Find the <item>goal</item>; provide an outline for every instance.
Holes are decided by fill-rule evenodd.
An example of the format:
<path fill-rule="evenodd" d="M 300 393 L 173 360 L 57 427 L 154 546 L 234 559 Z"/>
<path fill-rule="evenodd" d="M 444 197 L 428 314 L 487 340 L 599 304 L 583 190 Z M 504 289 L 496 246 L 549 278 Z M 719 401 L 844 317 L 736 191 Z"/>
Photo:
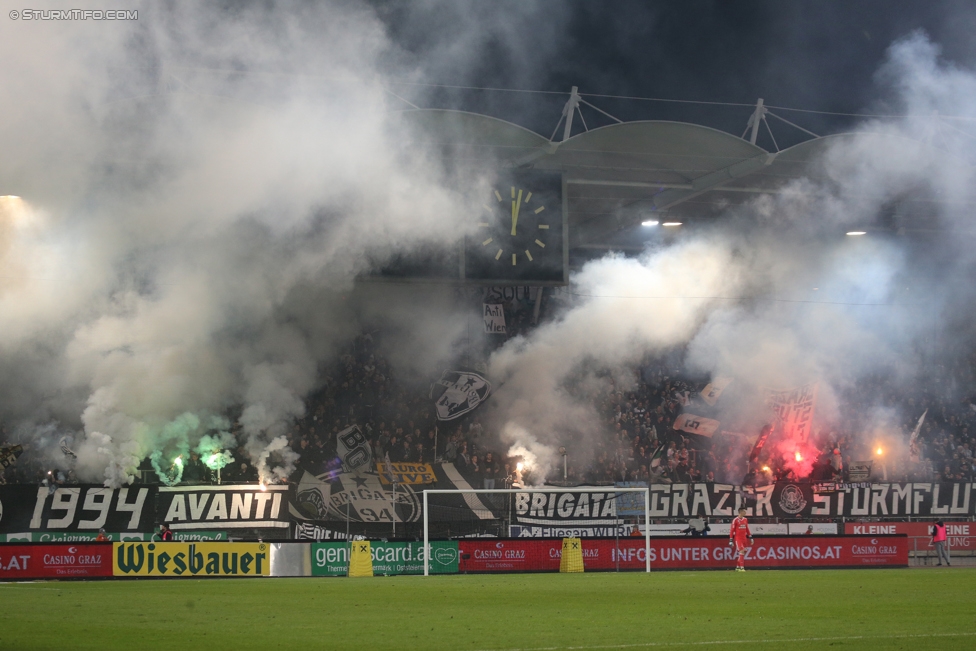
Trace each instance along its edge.
<path fill-rule="evenodd" d="M 585 571 L 640 570 L 650 572 L 651 552 L 649 520 L 649 487 L 554 487 L 500 489 L 427 489 L 422 493 L 424 576 L 430 573 L 431 540 L 457 540 L 458 571 L 462 573 L 559 571 L 562 539 L 580 538 Z"/>

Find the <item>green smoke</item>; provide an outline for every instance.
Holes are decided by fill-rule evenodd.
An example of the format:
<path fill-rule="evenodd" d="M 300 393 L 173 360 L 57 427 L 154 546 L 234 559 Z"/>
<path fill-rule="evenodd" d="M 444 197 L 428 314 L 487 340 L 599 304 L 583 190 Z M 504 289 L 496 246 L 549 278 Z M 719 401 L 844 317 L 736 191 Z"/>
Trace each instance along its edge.
<path fill-rule="evenodd" d="M 183 466 L 181 457 L 177 456 L 173 461 L 167 463 L 162 452 L 158 450 L 154 450 L 150 456 L 150 460 L 153 467 L 161 482 L 169 487 L 177 484 L 181 481 L 183 472 Z"/>
<path fill-rule="evenodd" d="M 210 435 L 204 435 L 197 446 L 196 451 L 200 456 L 202 462 L 208 467 L 213 470 L 219 470 L 235 460 L 231 453 L 227 448 L 231 448 L 237 443 L 232 435 L 225 431 L 221 431 Z"/>
<path fill-rule="evenodd" d="M 233 447 L 235 443 L 234 437 L 225 431 L 230 426 L 226 418 L 207 415 L 201 417 L 189 412 L 185 412 L 159 428 L 150 436 L 154 441 L 156 447 L 149 456 L 153 468 L 163 484 L 170 486 L 177 484 L 181 481 L 185 462 L 188 458 L 192 443 L 201 433 L 212 431 L 212 435 L 204 434 L 195 449 L 200 455 L 203 462 L 213 470 L 218 470 L 233 461 L 233 457 L 222 448 Z"/>

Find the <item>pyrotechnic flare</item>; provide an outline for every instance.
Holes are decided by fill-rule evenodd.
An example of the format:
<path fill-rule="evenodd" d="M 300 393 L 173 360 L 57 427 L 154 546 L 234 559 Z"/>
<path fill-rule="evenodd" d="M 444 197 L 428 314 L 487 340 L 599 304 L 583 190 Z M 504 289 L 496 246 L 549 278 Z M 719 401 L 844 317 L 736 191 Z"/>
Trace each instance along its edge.
<path fill-rule="evenodd" d="M 182 480 L 183 466 L 181 456 L 178 456 L 168 464 L 165 463 L 164 457 L 162 451 L 158 450 L 154 450 L 150 456 L 150 461 L 158 477 L 163 484 L 169 486 L 173 486 L 177 484 Z"/>

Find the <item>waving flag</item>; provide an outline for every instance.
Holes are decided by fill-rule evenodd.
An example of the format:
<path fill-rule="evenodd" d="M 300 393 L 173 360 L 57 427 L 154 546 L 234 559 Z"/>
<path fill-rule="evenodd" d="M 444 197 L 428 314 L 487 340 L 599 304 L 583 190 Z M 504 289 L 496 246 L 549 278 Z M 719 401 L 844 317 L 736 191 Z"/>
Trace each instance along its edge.
<path fill-rule="evenodd" d="M 445 371 L 439 380 L 432 385 L 429 397 L 435 401 L 436 414 L 439 420 L 452 420 L 472 411 L 476 408 L 487 398 L 491 391 L 491 385 L 485 378 L 478 374 L 470 371 Z"/>

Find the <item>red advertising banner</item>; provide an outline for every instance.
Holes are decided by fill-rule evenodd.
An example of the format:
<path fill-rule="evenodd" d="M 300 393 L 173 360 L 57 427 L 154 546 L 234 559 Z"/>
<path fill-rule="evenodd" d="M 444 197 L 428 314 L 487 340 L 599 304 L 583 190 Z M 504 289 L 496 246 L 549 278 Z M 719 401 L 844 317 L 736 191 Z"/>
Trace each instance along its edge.
<path fill-rule="evenodd" d="M 747 568 L 878 567 L 903 567 L 908 565 L 909 540 L 903 536 L 819 536 L 771 536 L 757 537 L 752 547 L 748 549 L 745 562 Z M 459 572 L 558 571 L 561 552 L 561 539 L 516 539 L 489 541 L 459 541 Z M 656 538 L 651 540 L 650 556 L 652 570 L 704 569 L 732 569 L 736 563 L 735 551 L 724 536 L 699 538 Z M 645 568 L 645 548 L 643 538 L 582 539 L 584 567 L 586 571 L 641 570 Z"/>
<path fill-rule="evenodd" d="M 513 572 L 558 571 L 561 557 L 561 539 L 499 539 L 495 540 L 462 540 L 458 541 L 460 558 L 458 568 L 459 572 Z M 584 557 L 586 553 L 586 545 L 584 545 Z"/>
<path fill-rule="evenodd" d="M 112 577 L 112 544 L 96 544 L 22 545 L 0 545 L 0 581 L 18 579 L 93 577 Z"/>
<path fill-rule="evenodd" d="M 925 538 L 924 543 L 920 541 L 912 541 L 912 548 L 925 549 L 934 549 L 931 539 L 932 522 L 880 522 L 876 523 L 845 523 L 845 533 L 855 535 L 871 535 L 902 534 L 916 538 Z M 976 522 L 945 522 L 946 531 L 950 549 L 971 550 L 976 548 Z"/>

